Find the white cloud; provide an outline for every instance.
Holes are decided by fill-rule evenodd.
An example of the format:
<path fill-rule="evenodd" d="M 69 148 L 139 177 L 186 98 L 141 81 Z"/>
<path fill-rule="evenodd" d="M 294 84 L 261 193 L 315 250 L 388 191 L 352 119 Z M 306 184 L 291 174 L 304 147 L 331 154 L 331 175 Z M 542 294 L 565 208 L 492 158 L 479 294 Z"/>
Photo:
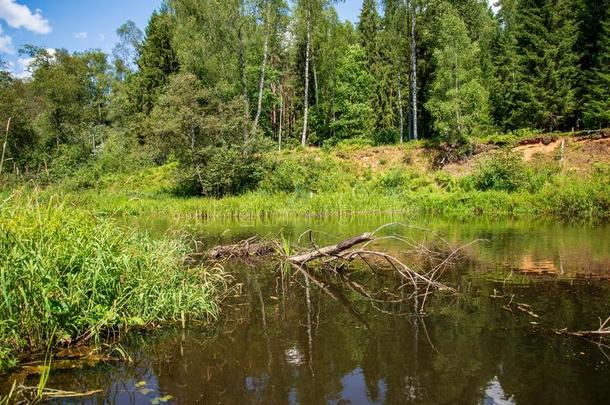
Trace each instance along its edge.
<path fill-rule="evenodd" d="M 42 15 L 41 10 L 37 9 L 33 12 L 26 6 L 17 3 L 16 0 L 0 0 L 0 19 L 4 19 L 8 24 L 10 26 L 14 28 L 24 28 L 30 31 L 41 34 L 47 34 L 51 32 L 51 28 L 49 23 Z"/>
<path fill-rule="evenodd" d="M 488 0 L 488 3 L 493 12 L 496 13 L 498 12 L 500 8 L 498 0 Z"/>
<path fill-rule="evenodd" d="M 9 35 L 4 35 L 3 32 L 1 25 L 0 28 L 0 53 L 14 54 L 14 49 L 12 45 L 12 39 Z"/>
<path fill-rule="evenodd" d="M 20 69 L 12 69 L 12 74 L 15 78 L 22 79 L 28 79 L 31 77 L 32 73 L 31 65 L 35 58 L 27 57 L 19 57 L 17 60 L 17 64 Z M 56 52 L 55 48 L 47 48 L 46 50 L 50 57 L 53 58 Z"/>
<path fill-rule="evenodd" d="M 73 34 L 75 38 L 80 39 L 86 39 L 88 35 L 87 32 L 77 32 Z"/>
<path fill-rule="evenodd" d="M 98 37 L 100 41 L 104 41 L 105 39 L 105 35 L 103 33 L 99 33 L 98 36 Z"/>

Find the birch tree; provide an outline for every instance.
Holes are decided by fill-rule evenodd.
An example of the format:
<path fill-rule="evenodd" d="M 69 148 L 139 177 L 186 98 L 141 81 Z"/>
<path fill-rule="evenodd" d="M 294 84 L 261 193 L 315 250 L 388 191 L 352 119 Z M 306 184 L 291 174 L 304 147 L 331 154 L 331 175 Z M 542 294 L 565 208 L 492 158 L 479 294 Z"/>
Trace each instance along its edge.
<path fill-rule="evenodd" d="M 435 67 L 434 77 L 426 106 L 434 120 L 433 127 L 440 136 L 453 147 L 462 143 L 467 137 L 475 134 L 489 123 L 489 96 L 488 92 L 482 83 L 482 75 L 479 63 L 479 45 L 470 40 L 464 23 L 454 8 L 448 4 L 439 21 L 438 34 L 440 47 L 433 52 L 433 60 Z"/>

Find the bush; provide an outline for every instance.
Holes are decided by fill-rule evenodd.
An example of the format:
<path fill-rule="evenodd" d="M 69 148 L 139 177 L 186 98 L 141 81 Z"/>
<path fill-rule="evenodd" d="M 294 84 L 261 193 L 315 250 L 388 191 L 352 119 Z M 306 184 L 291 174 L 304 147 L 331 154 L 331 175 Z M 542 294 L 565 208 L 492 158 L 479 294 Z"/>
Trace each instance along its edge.
<path fill-rule="evenodd" d="M 396 129 L 392 128 L 387 128 L 379 131 L 375 131 L 373 135 L 373 141 L 376 146 L 382 145 L 389 145 L 398 143 L 400 139 L 400 134 Z"/>
<path fill-rule="evenodd" d="M 481 138 L 481 142 L 488 144 L 497 146 L 502 147 L 514 146 L 520 141 L 526 139 L 534 138 L 540 135 L 541 131 L 533 129 L 524 128 L 504 133 L 495 133 L 491 135 Z"/>
<path fill-rule="evenodd" d="M 270 193 L 279 193 L 277 192 L 302 194 L 317 193 L 328 191 L 344 191 L 350 189 L 357 180 L 356 175 L 347 166 L 343 165 L 328 155 L 321 155 L 305 154 L 301 151 L 294 154 L 285 154 L 270 162 L 260 186 L 261 190 Z"/>
<path fill-rule="evenodd" d="M 433 180 L 425 174 L 416 170 L 398 169 L 393 169 L 379 176 L 376 181 L 375 186 L 376 188 L 388 191 L 417 191 L 427 187 L 433 184 Z"/>
<path fill-rule="evenodd" d="M 434 180 L 437 185 L 442 189 L 448 191 L 454 191 L 458 186 L 458 182 L 455 177 L 446 172 L 441 170 L 434 173 Z"/>
<path fill-rule="evenodd" d="M 502 151 L 480 164 L 473 175 L 474 185 L 476 189 L 481 191 L 494 190 L 511 192 L 516 191 L 522 188 L 527 184 L 528 172 L 521 156 L 515 153 L 508 151 Z"/>
<path fill-rule="evenodd" d="M 198 151 L 193 162 L 183 163 L 178 171 L 176 194 L 183 195 L 202 195 L 214 197 L 221 197 L 227 195 L 238 195 L 255 189 L 261 181 L 265 167 L 265 160 L 263 154 L 270 146 L 267 141 L 253 139 L 244 145 L 218 146 L 204 148 Z"/>

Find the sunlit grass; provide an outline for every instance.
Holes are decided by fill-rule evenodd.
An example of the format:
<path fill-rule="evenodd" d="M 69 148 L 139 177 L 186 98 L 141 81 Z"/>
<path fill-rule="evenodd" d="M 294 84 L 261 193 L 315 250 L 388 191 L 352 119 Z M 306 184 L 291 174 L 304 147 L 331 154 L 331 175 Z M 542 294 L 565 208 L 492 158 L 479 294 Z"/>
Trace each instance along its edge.
<path fill-rule="evenodd" d="M 179 239 L 154 240 L 144 234 L 123 229 L 112 220 L 97 217 L 84 210 L 70 208 L 53 197 L 41 204 L 34 195 L 28 197 L 15 195 L 0 204 L 0 370 L 14 366 L 18 356 L 23 353 L 43 349 L 50 342 L 61 344 L 84 340 L 94 341 L 110 330 L 156 325 L 166 322 L 179 321 L 185 317 L 198 320 L 213 318 L 218 315 L 217 298 L 225 278 L 221 271 L 209 271 L 200 266 L 185 268 L 184 258 L 188 251 L 188 243 Z"/>

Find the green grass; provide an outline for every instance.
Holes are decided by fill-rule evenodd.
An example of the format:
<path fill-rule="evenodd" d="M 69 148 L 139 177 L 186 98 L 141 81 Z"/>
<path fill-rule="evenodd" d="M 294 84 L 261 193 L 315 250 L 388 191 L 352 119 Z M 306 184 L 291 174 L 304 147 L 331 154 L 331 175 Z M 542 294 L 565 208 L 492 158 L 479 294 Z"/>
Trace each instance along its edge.
<path fill-rule="evenodd" d="M 466 220 L 474 218 L 530 218 L 556 220 L 566 222 L 598 224 L 610 222 L 610 186 L 597 182 L 578 182 L 568 179 L 564 179 L 557 184 L 547 185 L 533 193 L 527 190 L 512 192 L 499 190 L 477 191 L 466 191 L 462 190 L 448 191 L 431 188 L 416 190 L 404 190 L 354 189 L 347 192 L 323 192 L 315 194 L 298 194 L 255 192 L 218 199 L 198 197 L 180 198 L 165 194 L 146 194 L 124 193 L 99 195 L 95 193 L 72 194 L 67 197 L 72 204 L 86 207 L 105 215 L 154 215 L 178 218 L 239 218 L 243 219 L 300 216 L 337 216 L 358 214 L 399 212 L 411 215 L 431 215 L 451 219 Z"/>
<path fill-rule="evenodd" d="M 195 320 L 207 320 L 218 315 L 217 297 L 224 286 L 224 275 L 220 270 L 210 271 L 200 266 L 185 268 L 184 259 L 189 243 L 179 239 L 152 240 L 148 235 L 120 228 L 113 220 L 97 217 L 84 210 L 71 208 L 53 197 L 42 203 L 36 199 L 37 193 L 28 196 L 15 195 L 0 203 L 0 372 L 14 366 L 22 355 L 44 349 L 50 341 L 55 345 L 63 345 L 83 340 L 98 341 L 107 332 L 111 330 L 147 327 L 180 320 L 184 317 Z"/>

